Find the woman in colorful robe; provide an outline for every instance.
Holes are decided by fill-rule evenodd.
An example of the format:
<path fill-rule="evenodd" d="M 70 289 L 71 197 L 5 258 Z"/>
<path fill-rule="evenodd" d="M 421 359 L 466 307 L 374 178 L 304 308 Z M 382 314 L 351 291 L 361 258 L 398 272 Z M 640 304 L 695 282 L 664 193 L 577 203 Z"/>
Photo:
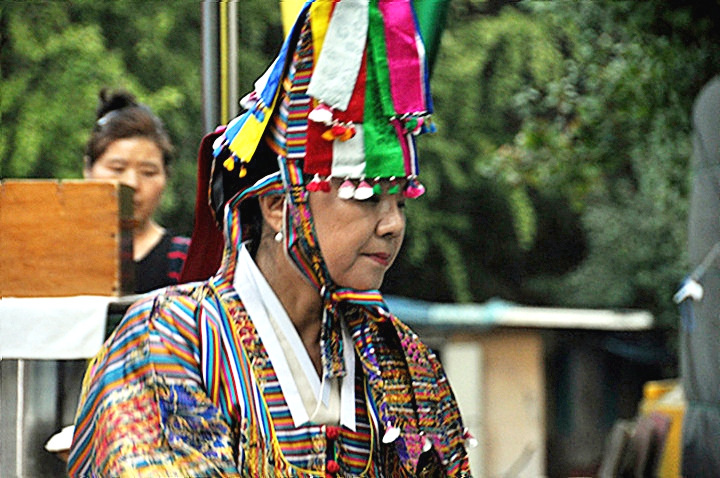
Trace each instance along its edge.
<path fill-rule="evenodd" d="M 431 108 L 424 54 L 411 2 L 403 0 L 307 1 L 275 62 L 241 103 L 248 111 L 204 139 L 199 156 L 211 164 L 209 201 L 224 232 L 224 253 L 219 271 L 210 280 L 171 287 L 134 305 L 87 370 L 68 469 L 71 476 L 145 476 L 350 477 L 471 476 L 465 446 L 469 439 L 448 381 L 437 358 L 411 330 L 389 312 L 378 289 L 399 250 L 405 231 L 404 203 L 424 192 L 417 178 L 416 135 L 432 129 Z"/>

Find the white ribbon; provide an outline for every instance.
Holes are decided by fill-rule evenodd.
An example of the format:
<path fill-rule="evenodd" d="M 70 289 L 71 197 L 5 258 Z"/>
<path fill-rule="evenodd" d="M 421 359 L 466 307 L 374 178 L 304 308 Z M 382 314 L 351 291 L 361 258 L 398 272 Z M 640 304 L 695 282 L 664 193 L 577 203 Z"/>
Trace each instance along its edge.
<path fill-rule="evenodd" d="M 367 39 L 369 0 L 344 0 L 335 4 L 334 8 L 319 57 L 306 93 L 335 109 L 346 111 L 353 93 L 362 61 Z"/>

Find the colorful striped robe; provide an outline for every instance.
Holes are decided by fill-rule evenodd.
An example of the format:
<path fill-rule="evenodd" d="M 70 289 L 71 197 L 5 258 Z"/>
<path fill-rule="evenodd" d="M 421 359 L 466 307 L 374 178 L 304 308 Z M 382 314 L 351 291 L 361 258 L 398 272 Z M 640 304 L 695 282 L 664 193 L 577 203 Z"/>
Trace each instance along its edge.
<path fill-rule="evenodd" d="M 251 477 L 298 476 L 470 476 L 460 416 L 447 381 L 436 357 L 398 320 L 380 322 L 367 319 L 361 308 L 348 308 L 347 318 L 357 352 L 356 395 L 356 430 L 309 424 L 295 429 L 265 350 L 232 284 L 233 266 L 206 282 L 170 287 L 133 305 L 117 329 L 90 364 L 83 385 L 68 470 L 71 477 L 109 476 L 244 476 Z M 382 367 L 379 380 L 369 381 L 366 367 L 372 366 L 361 354 L 374 353 Z M 399 436 L 388 437 L 388 428 L 397 428 Z"/>

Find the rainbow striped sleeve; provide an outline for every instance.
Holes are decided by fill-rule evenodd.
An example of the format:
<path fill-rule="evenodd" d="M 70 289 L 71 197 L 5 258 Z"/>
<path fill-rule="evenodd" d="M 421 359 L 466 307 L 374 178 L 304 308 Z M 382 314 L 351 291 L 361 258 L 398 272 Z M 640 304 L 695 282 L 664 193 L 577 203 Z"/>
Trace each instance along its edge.
<path fill-rule="evenodd" d="M 121 323 L 89 366 L 84 382 L 76 419 L 76 427 L 68 468 L 70 477 L 113 476 L 209 476 L 220 471 L 225 476 L 238 476 L 232 452 L 233 435 L 232 428 L 221 411 L 212 404 L 204 389 L 199 364 L 200 343 L 193 313 L 197 306 L 187 286 L 171 287 L 156 297 L 149 297 L 133 305 Z"/>

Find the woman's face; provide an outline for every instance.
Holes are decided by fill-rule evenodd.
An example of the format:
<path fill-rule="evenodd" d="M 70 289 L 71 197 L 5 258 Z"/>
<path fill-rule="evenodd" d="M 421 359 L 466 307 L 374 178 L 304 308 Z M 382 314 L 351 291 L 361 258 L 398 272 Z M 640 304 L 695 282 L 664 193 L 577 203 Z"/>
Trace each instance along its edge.
<path fill-rule="evenodd" d="M 337 285 L 361 290 L 378 289 L 382 283 L 386 272 L 396 259 L 404 237 L 406 219 L 404 211 L 405 199 L 401 194 L 381 194 L 364 201 L 339 199 L 337 195 L 338 183 L 333 183 L 332 189 L 329 193 L 321 192 L 310 193 L 309 201 L 320 249 L 331 277 Z"/>
<path fill-rule="evenodd" d="M 134 137 L 117 140 L 111 143 L 91 167 L 85 170 L 85 177 L 89 179 L 113 179 L 134 189 L 133 201 L 134 209 L 134 218 L 140 225 L 147 224 L 151 219 L 160 202 L 166 184 L 167 178 L 162 152 L 155 142 L 143 137 Z"/>

